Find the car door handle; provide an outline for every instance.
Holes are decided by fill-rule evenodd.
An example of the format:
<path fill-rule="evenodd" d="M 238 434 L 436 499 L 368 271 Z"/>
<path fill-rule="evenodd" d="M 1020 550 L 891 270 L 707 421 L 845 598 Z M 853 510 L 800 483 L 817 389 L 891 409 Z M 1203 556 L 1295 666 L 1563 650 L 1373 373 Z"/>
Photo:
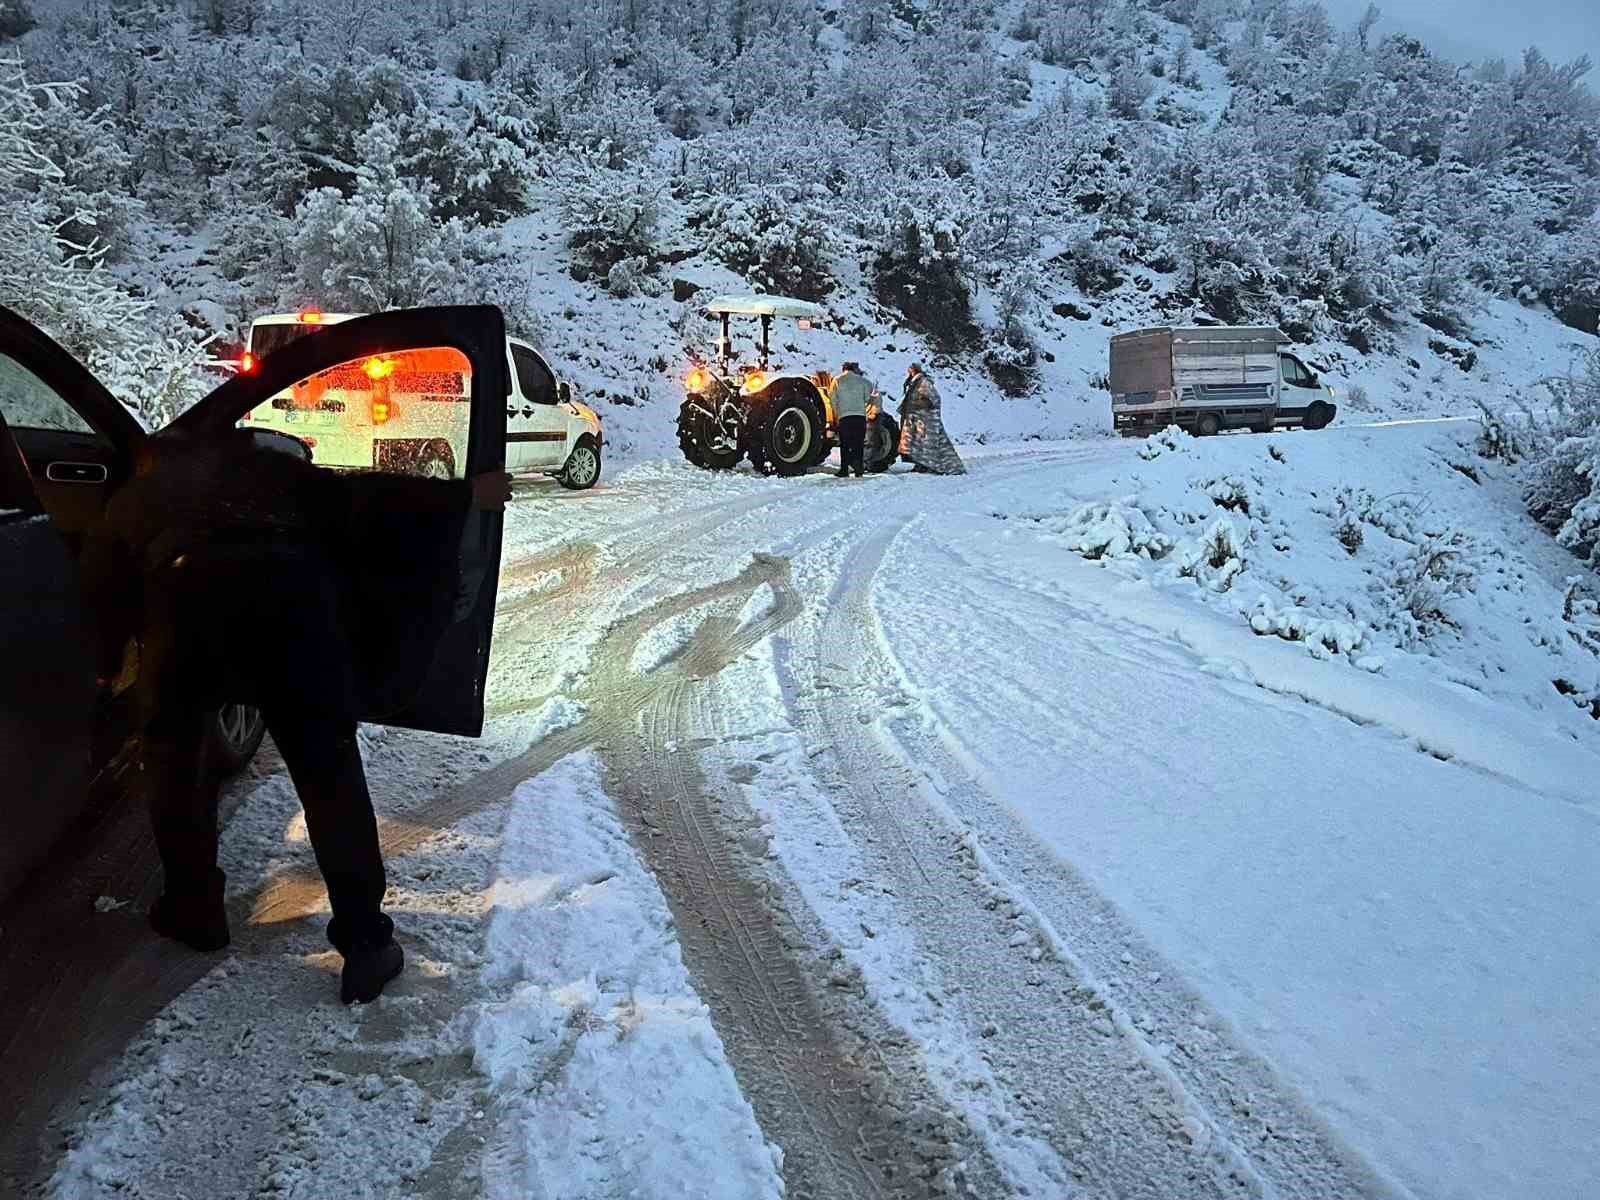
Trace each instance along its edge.
<path fill-rule="evenodd" d="M 94 484 L 107 482 L 109 472 L 104 464 L 62 461 L 49 463 L 46 468 L 46 479 L 58 483 L 81 483 Z"/>
<path fill-rule="evenodd" d="M 522 415 L 528 417 L 534 416 L 535 410 L 532 406 L 522 409 Z"/>
<path fill-rule="evenodd" d="M 513 418 L 517 416 L 519 410 L 514 407 L 508 407 L 506 410 L 506 415 Z"/>

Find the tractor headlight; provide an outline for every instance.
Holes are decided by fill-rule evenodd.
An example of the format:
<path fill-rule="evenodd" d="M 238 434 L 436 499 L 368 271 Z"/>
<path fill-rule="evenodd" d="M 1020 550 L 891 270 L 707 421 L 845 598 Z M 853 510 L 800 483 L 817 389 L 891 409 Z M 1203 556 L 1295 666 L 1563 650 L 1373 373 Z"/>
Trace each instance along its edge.
<path fill-rule="evenodd" d="M 704 369 L 696 368 L 689 372 L 685 382 L 687 390 L 691 393 L 699 394 L 705 392 L 709 383 L 709 374 Z"/>
<path fill-rule="evenodd" d="M 765 373 L 759 370 L 754 370 L 745 374 L 742 384 L 741 389 L 745 394 L 752 394 L 760 391 L 765 388 L 767 382 Z"/>

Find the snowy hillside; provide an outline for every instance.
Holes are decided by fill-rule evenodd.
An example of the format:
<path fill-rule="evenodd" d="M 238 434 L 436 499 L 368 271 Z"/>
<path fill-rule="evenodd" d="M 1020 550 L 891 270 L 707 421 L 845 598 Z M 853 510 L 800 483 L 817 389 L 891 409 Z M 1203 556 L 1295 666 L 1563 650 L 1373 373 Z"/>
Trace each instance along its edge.
<path fill-rule="evenodd" d="M 437 299 L 497 300 L 602 407 L 624 457 L 666 453 L 683 370 L 710 338 L 695 322 L 694 290 L 780 290 L 826 301 L 832 326 L 782 354 L 806 369 L 854 356 L 890 385 L 914 358 L 934 364 L 962 438 L 1048 437 L 1109 426 L 1103 379 L 1111 331 L 1196 317 L 1281 324 L 1356 414 L 1462 414 L 1564 371 L 1593 340 L 1600 306 L 1600 150 L 1582 62 L 1558 67 L 1538 56 L 1458 70 L 1404 36 L 1333 27 L 1318 4 L 1176 0 L 1149 4 L 1023 0 L 714 0 L 694 10 L 651 2 L 310 6 L 291 0 L 112 5 L 26 0 L 0 53 L 19 55 L 31 79 L 80 81 L 21 123 L 58 177 L 41 187 L 22 178 L 37 220 L 82 245 L 98 237 L 108 265 L 153 307 L 69 320 L 31 281 L 32 250 L 0 273 L 0 298 L 39 314 L 134 393 L 142 386 L 122 366 L 150 326 L 177 336 L 164 353 L 211 331 L 225 348 L 253 313 L 307 304 L 358 310 Z"/>

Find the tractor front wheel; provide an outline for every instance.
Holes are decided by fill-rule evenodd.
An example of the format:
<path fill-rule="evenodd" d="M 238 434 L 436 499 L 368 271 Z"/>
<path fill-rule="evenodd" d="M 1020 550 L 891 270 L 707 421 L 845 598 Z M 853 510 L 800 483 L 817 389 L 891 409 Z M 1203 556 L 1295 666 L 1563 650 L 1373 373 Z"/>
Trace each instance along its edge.
<path fill-rule="evenodd" d="M 772 470 L 782 476 L 802 475 L 817 459 L 817 448 L 824 443 L 824 429 L 821 411 L 813 400 L 803 395 L 792 392 L 774 397 L 765 407 L 759 430 L 762 451 Z"/>
<path fill-rule="evenodd" d="M 742 454 L 736 437 L 730 439 L 702 406 L 691 399 L 686 399 L 680 408 L 677 424 L 678 438 L 681 451 L 689 462 L 701 468 L 715 470 L 730 470 L 737 464 Z"/>

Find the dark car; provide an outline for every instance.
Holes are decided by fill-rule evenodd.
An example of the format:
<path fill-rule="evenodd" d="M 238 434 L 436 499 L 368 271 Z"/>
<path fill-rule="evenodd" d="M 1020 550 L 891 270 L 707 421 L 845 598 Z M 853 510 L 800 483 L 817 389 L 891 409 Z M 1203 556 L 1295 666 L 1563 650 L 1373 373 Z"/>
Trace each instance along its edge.
<path fill-rule="evenodd" d="M 92 638 L 79 592 L 77 553 L 111 495 L 129 478 L 137 450 L 147 438 L 173 436 L 167 430 L 150 433 L 81 364 L 28 321 L 0 306 L 0 642 L 5 656 L 0 675 L 0 821 L 0 898 L 8 894 L 72 828 L 103 805 L 121 802 L 127 713 L 96 694 L 91 658 Z M 366 721 L 472 736 L 480 732 L 500 551 L 502 514 L 474 510 L 461 534 L 382 513 L 367 514 L 361 550 L 348 565 L 372 605 L 364 687 Z M 465 455 L 454 473 L 462 479 L 500 466 L 504 458 L 505 332 L 500 310 L 485 305 L 394 311 L 349 322 L 273 354 L 252 374 L 230 379 L 168 427 L 198 438 L 233 430 L 252 408 L 290 386 L 339 387 L 341 379 L 416 351 L 451 352 L 470 381 L 471 405 L 458 407 Z M 417 562 L 448 563 L 456 575 L 450 623 L 430 662 L 392 662 L 405 654 L 384 655 L 383 639 L 403 645 Z M 256 710 L 229 704 L 216 717 L 213 761 L 226 771 L 242 768 L 261 742 L 262 724 Z M 310 455 L 304 444 L 283 434 L 260 430 L 254 438 L 258 452 Z M 251 636 L 280 638 L 292 654 L 294 614 L 285 613 L 283 630 L 249 630 Z"/>

